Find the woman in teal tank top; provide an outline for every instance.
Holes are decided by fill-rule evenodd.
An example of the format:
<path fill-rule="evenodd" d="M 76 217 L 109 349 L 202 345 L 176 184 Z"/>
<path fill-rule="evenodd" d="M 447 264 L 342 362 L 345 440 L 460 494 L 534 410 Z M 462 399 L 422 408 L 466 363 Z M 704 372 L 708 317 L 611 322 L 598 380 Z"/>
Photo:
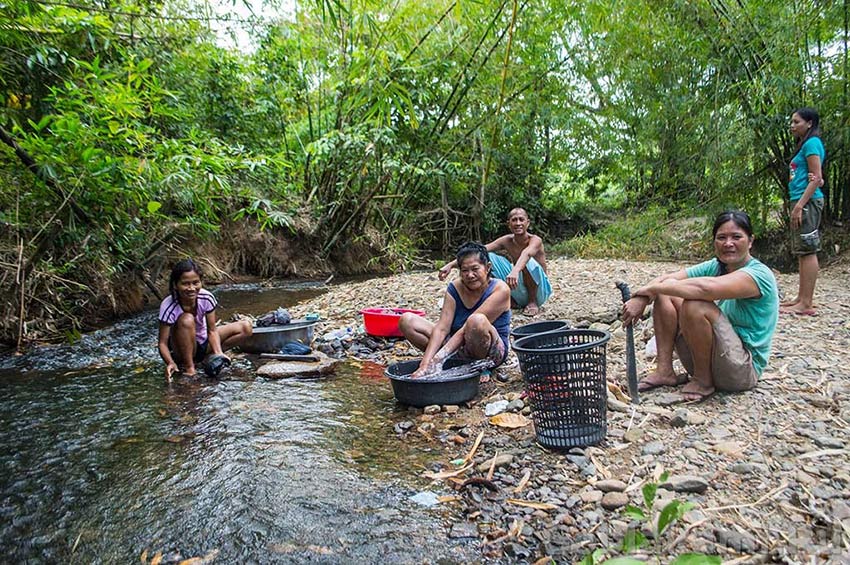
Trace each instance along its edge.
<path fill-rule="evenodd" d="M 431 371 L 439 370 L 447 357 L 458 350 L 460 357 L 473 360 L 492 359 L 494 366 L 502 363 L 507 355 L 510 326 L 510 289 L 505 282 L 490 277 L 492 266 L 485 246 L 476 242 L 468 242 L 459 247 L 456 258 L 460 276 L 450 283 L 445 295 L 439 321 L 435 324 L 415 314 L 405 313 L 399 321 L 399 328 L 407 339 L 417 348 L 424 351 L 423 358 L 414 376 L 421 376 Z"/>
<path fill-rule="evenodd" d="M 792 251 L 798 257 L 799 271 L 799 287 L 796 297 L 781 304 L 780 312 L 807 316 L 816 314 L 813 299 L 819 268 L 817 253 L 821 247 L 819 230 L 824 203 L 824 198 L 820 187 L 824 185 L 822 168 L 825 158 L 825 150 L 820 137 L 819 116 L 813 108 L 800 108 L 791 115 L 790 131 L 797 143 L 794 156 L 789 164 L 789 198 L 791 209 L 790 225 L 792 232 Z"/>
<path fill-rule="evenodd" d="M 778 295 L 776 281 L 770 269 L 749 254 L 754 241 L 749 216 L 741 211 L 727 211 L 717 216 L 713 229 L 715 258 L 682 270 L 660 276 L 636 291 L 624 306 L 622 321 L 626 326 L 640 320 L 648 304 L 654 303 L 652 317 L 657 347 L 657 368 L 639 383 L 639 390 L 646 391 L 658 387 L 683 385 L 681 392 L 684 401 L 703 401 L 717 391 L 741 391 L 753 388 L 766 367 L 778 318 Z M 673 350 L 678 352 L 680 361 L 689 375 L 677 375 L 673 366 Z"/>

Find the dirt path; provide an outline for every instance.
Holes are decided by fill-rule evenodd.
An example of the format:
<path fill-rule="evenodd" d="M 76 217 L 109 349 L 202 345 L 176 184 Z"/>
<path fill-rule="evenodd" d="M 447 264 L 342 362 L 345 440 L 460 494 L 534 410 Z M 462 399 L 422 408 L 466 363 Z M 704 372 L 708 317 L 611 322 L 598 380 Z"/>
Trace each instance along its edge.
<path fill-rule="evenodd" d="M 721 394 L 702 404 L 671 405 L 672 391 L 647 393 L 638 409 L 609 399 L 607 440 L 598 446 L 564 454 L 546 451 L 536 444 L 532 425 L 514 430 L 489 425 L 482 408 L 498 399 L 520 400 L 523 380 L 513 353 L 494 381 L 483 386 L 480 400 L 456 413 L 411 411 L 405 416 L 413 425 L 399 427 L 399 437 L 422 430 L 442 444 L 442 456 L 434 465 L 453 470 L 450 460 L 467 453 L 480 430 L 485 436 L 473 460 L 479 464 L 499 453 L 492 477 L 497 492 L 468 486 L 458 492 L 458 521 L 447 526 L 447 536 L 479 538 L 484 556 L 532 562 L 545 555 L 572 562 L 595 548 L 616 548 L 630 524 L 620 508 L 626 503 L 641 505 L 641 484 L 656 480 L 663 470 L 676 477 L 691 477 L 691 482 L 677 482 L 679 492 L 659 490 L 664 499 L 692 500 L 697 506 L 662 536 L 649 553 L 663 558 L 692 550 L 720 555 L 724 560 L 753 555 L 791 561 L 840 562 L 850 554 L 850 281 L 850 262 L 823 270 L 816 294 L 820 315 L 809 318 L 781 315 L 769 364 L 757 389 L 743 394 Z M 635 288 L 658 273 L 676 269 L 680 265 L 555 258 L 551 263 L 554 296 L 537 319 L 558 319 L 599 324 L 613 331 L 607 352 L 608 380 L 625 385 L 625 337 L 617 319 L 621 299 L 613 281 L 623 279 Z M 361 307 L 387 305 L 423 308 L 435 320 L 445 285 L 432 273 L 413 273 L 334 287 L 330 292 L 299 307 L 294 313 L 318 312 L 326 319 L 325 330 L 343 326 L 359 327 Z M 651 329 L 648 319 L 636 331 L 639 375 L 652 365 L 641 352 Z M 400 341 L 379 356 L 388 361 L 414 353 Z M 795 293 L 796 275 L 779 275 L 780 288 L 787 294 Z M 487 466 L 460 474 L 460 479 L 487 474 Z M 440 479 L 431 486 L 436 492 L 451 488 L 453 483 Z M 511 498 L 545 504 L 537 507 L 518 505 Z M 518 412 L 529 414 L 521 401 L 513 405 Z M 516 315 L 514 327 L 531 320 Z"/>

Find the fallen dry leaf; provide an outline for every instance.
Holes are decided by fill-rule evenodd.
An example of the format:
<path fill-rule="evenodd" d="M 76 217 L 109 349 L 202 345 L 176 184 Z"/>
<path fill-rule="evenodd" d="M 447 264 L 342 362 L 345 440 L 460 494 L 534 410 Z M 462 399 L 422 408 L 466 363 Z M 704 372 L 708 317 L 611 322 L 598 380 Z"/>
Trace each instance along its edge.
<path fill-rule="evenodd" d="M 522 491 L 529 481 L 531 476 L 531 472 L 527 470 L 513 491 L 516 494 Z"/>
<path fill-rule="evenodd" d="M 440 496 L 437 498 L 438 502 L 443 503 L 447 503 L 459 501 L 461 500 L 461 497 L 457 496 L 452 496 L 448 495 L 450 496 Z"/>
<path fill-rule="evenodd" d="M 535 561 L 534 561 L 532 565 L 546 565 L 553 564 L 555 563 L 554 559 L 550 556 L 544 556 Z"/>
<path fill-rule="evenodd" d="M 267 546 L 272 552 L 283 554 L 294 552 L 298 549 L 294 544 L 288 543 L 272 543 Z"/>
<path fill-rule="evenodd" d="M 515 413 L 507 413 L 498 414 L 490 418 L 489 422 L 494 425 L 506 428 L 518 428 L 527 426 L 530 422 L 530 420 L 521 414 Z"/>
<path fill-rule="evenodd" d="M 147 565 L 148 554 L 148 550 L 146 549 L 141 553 L 140 557 L 140 561 L 143 565 Z"/>
<path fill-rule="evenodd" d="M 319 554 L 325 555 L 332 554 L 334 551 L 327 547 L 314 545 L 300 546 L 289 543 L 273 543 L 268 545 L 268 548 L 275 553 L 284 554 L 300 551 L 308 551 Z"/>
<path fill-rule="evenodd" d="M 484 436 L 484 431 L 482 430 L 477 437 L 472 447 L 469 452 L 465 458 L 467 462 L 471 461 L 475 454 Z"/>
<path fill-rule="evenodd" d="M 431 472 L 427 472 L 423 473 L 424 477 L 434 480 L 440 480 L 458 476 L 466 471 L 472 467 L 471 464 L 454 471 L 444 471 L 435 473 Z"/>
<path fill-rule="evenodd" d="M 542 510 L 552 510 L 558 508 L 553 504 L 522 500 L 510 498 L 505 501 L 511 504 Z"/>
<path fill-rule="evenodd" d="M 162 552 L 160 551 L 155 554 L 152 559 L 150 563 L 150 565 L 160 565 L 160 564 L 162 560 Z"/>
<path fill-rule="evenodd" d="M 727 441 L 723 442 L 719 442 L 712 447 L 714 450 L 726 455 L 735 456 L 740 455 L 744 451 L 744 447 L 739 443 L 735 441 Z"/>
<path fill-rule="evenodd" d="M 519 537 L 521 533 L 524 526 L 524 521 L 516 519 L 514 519 L 508 532 L 508 535 L 515 537 Z"/>
<path fill-rule="evenodd" d="M 607 385 L 608 390 L 619 400 L 626 403 L 631 403 L 631 399 L 622 389 L 617 383 L 608 382 Z"/>
<path fill-rule="evenodd" d="M 491 459 L 490 465 L 486 478 L 489 481 L 491 481 L 494 475 L 495 470 L 495 466 L 499 455 L 499 452 L 497 451 L 495 456 Z"/>
<path fill-rule="evenodd" d="M 220 550 L 218 549 L 214 549 L 202 557 L 196 557 L 183 560 L 178 563 L 178 565 L 206 565 L 212 562 L 218 555 Z"/>
<path fill-rule="evenodd" d="M 500 543 L 511 538 L 521 539 L 520 535 L 524 526 L 524 522 L 520 520 L 514 519 L 508 532 L 501 530 L 494 532 L 493 533 L 494 538 L 489 540 L 485 545 L 492 545 Z"/>

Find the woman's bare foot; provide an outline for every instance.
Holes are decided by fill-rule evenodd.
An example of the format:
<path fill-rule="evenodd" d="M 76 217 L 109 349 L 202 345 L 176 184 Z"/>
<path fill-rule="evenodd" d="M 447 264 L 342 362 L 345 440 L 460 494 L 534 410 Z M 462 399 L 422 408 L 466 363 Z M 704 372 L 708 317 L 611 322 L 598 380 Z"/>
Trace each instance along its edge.
<path fill-rule="evenodd" d="M 638 392 L 644 392 L 661 387 L 674 387 L 683 384 L 688 380 L 687 375 L 676 375 L 671 369 L 670 373 L 657 371 L 649 373 L 642 379 L 638 382 Z"/>
<path fill-rule="evenodd" d="M 805 307 L 802 303 L 798 303 L 790 307 L 780 307 L 780 312 L 787 314 L 793 314 L 801 316 L 813 316 L 817 315 L 816 309 L 813 307 Z"/>
<path fill-rule="evenodd" d="M 780 308 L 788 308 L 792 307 L 796 305 L 800 302 L 800 299 L 796 296 L 793 300 L 780 302 Z"/>
<path fill-rule="evenodd" d="M 681 392 L 683 400 L 687 402 L 703 402 L 715 394 L 715 388 L 711 386 L 703 386 L 693 380 L 682 388 Z"/>

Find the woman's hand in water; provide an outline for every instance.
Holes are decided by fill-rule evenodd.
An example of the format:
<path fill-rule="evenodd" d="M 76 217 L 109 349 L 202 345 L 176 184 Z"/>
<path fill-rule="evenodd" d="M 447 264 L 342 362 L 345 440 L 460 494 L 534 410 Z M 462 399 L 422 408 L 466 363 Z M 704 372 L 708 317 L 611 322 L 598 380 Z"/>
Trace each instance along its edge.
<path fill-rule="evenodd" d="M 172 380 L 172 375 L 177 372 L 179 372 L 178 366 L 173 362 L 167 364 L 165 371 L 166 375 L 166 381 L 170 383 Z"/>
<path fill-rule="evenodd" d="M 442 363 L 435 358 L 431 360 L 428 364 L 424 366 L 420 365 L 418 369 L 410 376 L 413 378 L 418 378 L 430 375 L 439 371 L 442 369 Z"/>

